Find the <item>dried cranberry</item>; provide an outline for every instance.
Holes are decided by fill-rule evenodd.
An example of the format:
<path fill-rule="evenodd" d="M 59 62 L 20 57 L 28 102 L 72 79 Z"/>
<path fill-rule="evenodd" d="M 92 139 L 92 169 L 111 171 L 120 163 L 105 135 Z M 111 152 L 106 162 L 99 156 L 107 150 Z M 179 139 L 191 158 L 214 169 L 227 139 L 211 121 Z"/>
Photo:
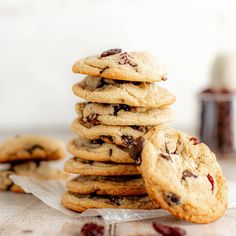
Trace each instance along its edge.
<path fill-rule="evenodd" d="M 138 65 L 130 62 L 128 64 L 132 67 L 133 67 L 136 72 L 138 72 Z M 140 83 L 141 83 L 141 82 L 140 81 Z"/>
<path fill-rule="evenodd" d="M 121 137 L 123 145 L 123 146 L 128 148 L 131 144 L 132 145 L 134 140 L 132 136 L 128 135 L 122 135 Z"/>
<path fill-rule="evenodd" d="M 95 223 L 88 223 L 84 224 L 81 230 L 82 235 L 87 236 L 103 236 L 104 234 L 104 226 L 99 225 Z"/>
<path fill-rule="evenodd" d="M 132 84 L 138 86 L 142 84 L 144 82 L 132 82 Z M 148 82 L 145 83 L 148 84 Z"/>
<path fill-rule="evenodd" d="M 137 125 L 130 126 L 132 129 L 137 130 L 141 132 L 145 131 L 144 130 L 144 127 L 138 126 L 139 125 Z"/>
<path fill-rule="evenodd" d="M 130 106 L 125 104 L 117 104 L 119 105 L 115 105 L 113 108 L 114 110 L 113 115 L 115 115 L 115 117 L 120 110 L 129 111 L 131 110 Z"/>
<path fill-rule="evenodd" d="M 169 154 L 161 153 L 159 156 L 167 160 L 168 161 L 172 160 L 171 156 Z"/>
<path fill-rule="evenodd" d="M 142 160 L 141 159 L 141 154 L 142 152 L 144 139 L 142 137 L 138 137 L 140 138 L 135 139 L 132 146 L 131 147 L 129 151 L 129 153 L 130 157 L 136 161 L 137 165 L 140 165 Z"/>
<path fill-rule="evenodd" d="M 44 148 L 42 146 L 38 145 L 33 145 L 33 146 L 25 150 L 31 154 L 33 153 L 33 151 L 37 149 L 44 150 Z"/>
<path fill-rule="evenodd" d="M 123 198 L 119 196 L 111 196 L 113 195 L 107 197 L 109 198 L 107 199 L 111 200 L 109 201 L 118 206 L 120 206 L 122 203 Z"/>
<path fill-rule="evenodd" d="M 179 196 L 176 194 L 169 192 L 165 194 L 165 197 L 166 201 L 170 204 L 168 205 L 176 204 L 174 205 L 178 205 L 182 202 L 179 201 L 181 200 L 180 196 Z"/>
<path fill-rule="evenodd" d="M 184 170 L 186 171 L 183 171 L 182 176 L 182 180 L 184 180 L 188 177 L 198 178 L 197 177 L 197 175 L 196 175 L 192 172 L 188 170 Z"/>
<path fill-rule="evenodd" d="M 97 88 L 101 88 L 105 86 L 105 85 L 109 85 L 108 84 L 104 79 L 105 78 L 101 78 L 96 87 Z"/>
<path fill-rule="evenodd" d="M 215 93 L 215 91 L 213 89 L 209 88 L 204 90 L 203 89 L 202 93 Z"/>
<path fill-rule="evenodd" d="M 33 231 L 29 229 L 25 229 L 27 230 L 22 230 L 22 233 L 26 234 L 30 233 L 29 234 L 33 233 Z"/>
<path fill-rule="evenodd" d="M 186 231 L 183 229 L 179 227 L 174 227 L 166 225 L 155 223 L 153 223 L 153 226 L 155 230 L 159 233 L 164 236 L 184 236 L 186 235 Z"/>
<path fill-rule="evenodd" d="M 207 177 L 209 181 L 211 184 L 211 190 L 214 191 L 214 181 L 213 177 L 209 174 L 208 173 Z"/>
<path fill-rule="evenodd" d="M 228 89 L 225 88 L 220 91 L 222 94 L 230 94 L 232 92 Z"/>
<path fill-rule="evenodd" d="M 192 140 L 194 145 L 200 144 L 199 140 L 195 137 L 191 137 L 190 140 L 191 142 Z"/>
<path fill-rule="evenodd" d="M 94 125 L 98 125 L 99 123 L 98 119 L 97 121 L 98 115 L 99 114 L 93 113 L 87 117 L 87 122 L 89 122 L 93 124 Z"/>
<path fill-rule="evenodd" d="M 106 70 L 110 67 L 107 66 L 106 67 L 101 69 L 100 71 L 100 75 Z"/>
<path fill-rule="evenodd" d="M 119 64 L 123 65 L 128 64 L 130 64 L 129 54 L 127 52 L 123 52 L 125 53 L 120 54 L 120 60 Z"/>
<path fill-rule="evenodd" d="M 10 184 L 5 187 L 5 189 L 9 191 L 13 186 L 14 184 L 11 180 Z M 8 174 L 7 175 L 7 176 L 9 179 L 10 180 L 9 176 L 12 174 L 10 173 Z"/>
<path fill-rule="evenodd" d="M 103 140 L 99 139 L 94 139 L 96 140 L 91 140 L 91 144 L 103 144 L 105 142 Z"/>
<path fill-rule="evenodd" d="M 111 149 L 109 149 L 109 156 L 112 156 L 113 150 Z"/>
<path fill-rule="evenodd" d="M 165 81 L 169 79 L 166 77 L 162 77 L 162 79 L 160 80 Z"/>
<path fill-rule="evenodd" d="M 42 164 L 40 163 L 42 163 L 41 160 L 34 160 L 34 162 L 37 168 L 38 167 Z"/>
<path fill-rule="evenodd" d="M 113 49 L 107 50 L 101 53 L 101 57 L 105 57 L 113 55 L 120 53 L 121 53 L 122 50 L 117 48 L 115 49 Z"/>

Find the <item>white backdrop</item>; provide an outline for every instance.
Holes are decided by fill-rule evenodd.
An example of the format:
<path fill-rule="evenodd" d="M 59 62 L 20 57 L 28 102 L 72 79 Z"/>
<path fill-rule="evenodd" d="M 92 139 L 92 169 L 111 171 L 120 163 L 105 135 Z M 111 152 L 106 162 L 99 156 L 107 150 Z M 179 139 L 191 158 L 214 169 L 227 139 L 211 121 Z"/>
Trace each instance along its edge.
<path fill-rule="evenodd" d="M 214 57 L 220 50 L 233 48 L 236 41 L 236 1 L 190 1 L 124 0 L 43 0 L 39 1 L 21 0 L 0 0 L 0 131 L 9 129 L 18 131 L 69 127 L 71 120 L 75 117 L 74 104 L 78 99 L 72 93 L 70 89 L 80 76 L 72 74 L 71 66 L 76 59 L 90 54 L 99 53 L 104 50 L 116 47 L 126 50 L 145 50 L 153 53 L 166 63 L 169 69 L 169 80 L 161 84 L 177 95 L 177 101 L 174 107 L 177 117 L 175 125 L 185 129 L 193 129 L 197 127 L 197 92 L 206 85 L 209 74 L 209 68 Z"/>

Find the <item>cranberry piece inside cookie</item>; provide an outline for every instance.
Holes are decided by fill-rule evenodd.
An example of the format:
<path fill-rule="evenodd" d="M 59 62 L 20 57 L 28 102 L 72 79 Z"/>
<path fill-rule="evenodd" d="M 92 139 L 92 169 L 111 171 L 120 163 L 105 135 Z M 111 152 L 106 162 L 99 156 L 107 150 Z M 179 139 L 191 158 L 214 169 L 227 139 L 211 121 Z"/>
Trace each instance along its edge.
<path fill-rule="evenodd" d="M 101 53 L 101 57 L 105 57 L 117 54 L 121 53 L 122 50 L 117 48 L 115 49 L 110 49 L 105 51 Z"/>
<path fill-rule="evenodd" d="M 120 110 L 129 111 L 131 110 L 131 107 L 129 105 L 123 104 L 119 104 L 114 106 L 114 112 L 113 113 L 116 117 L 117 114 Z"/>
<path fill-rule="evenodd" d="M 141 137 L 140 137 L 136 139 L 135 140 L 133 144 L 130 149 L 129 153 L 132 159 L 134 159 L 136 161 L 137 165 L 140 165 L 141 163 L 141 154 L 143 146 L 143 141 L 145 140 Z"/>
<path fill-rule="evenodd" d="M 213 177 L 209 174 L 208 173 L 207 177 L 209 181 L 211 184 L 211 189 L 213 192 L 214 188 L 214 181 Z"/>
<path fill-rule="evenodd" d="M 119 64 L 123 65 L 128 64 L 130 64 L 129 54 L 127 52 L 123 52 L 125 53 L 120 54 L 120 60 Z"/>
<path fill-rule="evenodd" d="M 191 141 L 192 141 L 194 145 L 200 144 L 199 140 L 195 137 L 191 137 L 190 140 Z"/>

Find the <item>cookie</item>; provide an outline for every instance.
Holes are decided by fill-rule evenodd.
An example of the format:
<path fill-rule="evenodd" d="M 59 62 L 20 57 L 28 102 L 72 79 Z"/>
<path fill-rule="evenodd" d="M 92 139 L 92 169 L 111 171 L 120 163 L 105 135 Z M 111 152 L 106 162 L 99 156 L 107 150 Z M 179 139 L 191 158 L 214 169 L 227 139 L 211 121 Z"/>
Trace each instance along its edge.
<path fill-rule="evenodd" d="M 81 118 L 76 118 L 72 123 L 71 127 L 72 131 L 81 136 L 87 139 L 93 140 L 100 139 L 104 140 L 105 142 L 115 144 L 122 147 L 128 148 L 133 143 L 134 139 L 144 135 L 151 127 L 152 126 L 118 126 L 98 125 L 94 126 L 90 123 L 81 121 Z"/>
<path fill-rule="evenodd" d="M 146 187 L 150 197 L 160 204 L 160 207 L 169 211 L 178 218 L 197 223 L 209 223 L 214 221 L 223 215 L 227 207 L 227 187 L 226 180 L 222 173 L 221 169 L 216 160 L 215 156 L 205 144 L 201 143 L 194 137 L 189 136 L 179 131 L 163 126 L 159 126 L 151 130 L 143 137 L 135 141 L 130 151 L 131 156 L 136 159 L 138 164 L 141 164 L 139 168 L 145 181 Z"/>
<path fill-rule="evenodd" d="M 142 107 L 164 107 L 173 104 L 175 101 L 175 96 L 165 89 L 160 87 L 153 83 L 133 82 L 118 80 L 112 80 L 96 77 L 88 76 L 81 82 L 74 85 L 72 89 L 75 94 L 80 97 L 91 102 L 103 103 L 116 104 L 126 104 L 131 106 Z"/>
<path fill-rule="evenodd" d="M 88 209 L 95 208 L 107 208 L 128 209 L 157 209 L 159 208 L 158 204 L 157 204 L 150 199 L 147 195 L 135 196 L 100 196 L 95 194 L 91 195 L 82 195 L 74 193 L 68 192 L 67 192 L 63 194 L 61 201 L 63 205 L 67 208 L 75 211 L 82 212 Z"/>
<path fill-rule="evenodd" d="M 137 195 L 142 195 L 147 194 L 147 192 L 145 188 L 144 182 L 141 176 L 139 175 L 137 176 L 79 176 L 72 180 L 67 183 L 67 187 L 68 191 L 75 193 L 82 194 L 88 194 L 95 193 L 98 195 L 114 195 L 118 196 Z"/>
<path fill-rule="evenodd" d="M 65 157 L 64 144 L 63 142 L 57 139 L 44 136 L 32 135 L 17 135 L 16 137 L 10 138 L 3 142 L 0 146 L 0 163 L 28 160 L 44 160 L 44 161 L 61 159 Z"/>
<path fill-rule="evenodd" d="M 63 171 L 54 167 L 51 167 L 48 162 L 37 161 L 24 161 L 26 162 L 13 163 L 15 164 L 12 163 L 10 168 L 9 170 L 14 172 L 16 174 L 26 176 L 34 176 L 43 179 L 63 179 L 69 176 L 63 172 L 65 171 Z"/>
<path fill-rule="evenodd" d="M 102 140 L 101 139 L 91 140 L 86 139 L 78 137 L 78 138 L 72 140 L 68 143 L 67 148 L 68 150 L 73 156 L 78 157 L 82 159 L 96 161 L 101 162 L 105 162 L 126 163 L 134 163 L 134 160 L 130 158 L 129 154 L 127 149 L 120 147 L 117 146 L 113 144 L 106 143 Z"/>
<path fill-rule="evenodd" d="M 157 82 L 162 80 L 166 80 L 167 70 L 165 66 L 159 62 L 159 60 L 149 53 L 145 52 L 123 52 L 119 49 L 113 49 L 104 52 L 100 55 L 91 56 L 79 60 L 74 64 L 72 68 L 73 72 L 78 73 L 110 79 L 117 80 L 135 81 L 148 82 Z"/>
<path fill-rule="evenodd" d="M 66 172 L 71 173 L 85 175 L 100 175 L 104 176 L 117 175 L 135 175 L 139 174 L 138 170 L 137 169 L 136 164 L 120 164 L 108 162 L 109 163 L 98 162 L 85 160 L 75 157 L 65 162 L 64 169 Z"/>
<path fill-rule="evenodd" d="M 11 163 L 9 167 L 0 171 L 0 190 L 5 190 L 15 192 L 24 192 L 21 188 L 20 186 L 14 184 L 10 178 L 8 177 L 12 174 L 22 176 L 28 176 L 46 180 L 57 179 L 66 179 L 70 176 L 69 175 L 60 170 L 49 166 L 47 162 L 33 161 L 27 161 L 23 162 L 17 162 Z"/>
<path fill-rule="evenodd" d="M 97 125 L 101 124 L 108 125 L 119 125 L 123 126 L 136 125 L 146 126 L 151 125 L 157 125 L 169 122 L 174 120 L 174 114 L 170 108 L 154 108 L 136 107 L 132 107 L 128 105 L 124 104 L 116 104 L 112 105 L 110 104 L 88 103 L 76 103 L 76 110 L 79 116 L 85 122 L 91 123 L 93 125 Z"/>

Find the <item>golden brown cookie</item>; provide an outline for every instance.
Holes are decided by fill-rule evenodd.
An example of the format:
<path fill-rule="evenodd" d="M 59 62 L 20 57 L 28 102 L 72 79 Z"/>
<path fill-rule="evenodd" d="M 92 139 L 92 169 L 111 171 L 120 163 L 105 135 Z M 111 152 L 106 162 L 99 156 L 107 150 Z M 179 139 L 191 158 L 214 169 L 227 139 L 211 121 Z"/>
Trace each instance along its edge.
<path fill-rule="evenodd" d="M 80 176 L 75 178 L 71 180 L 67 183 L 67 187 L 68 191 L 75 193 L 82 194 L 90 194 L 95 193 L 98 195 L 114 195 L 119 196 L 138 195 L 142 195 L 147 194 L 147 192 L 145 188 L 144 182 L 141 176 L 137 175 L 138 176 Z"/>
<path fill-rule="evenodd" d="M 0 144 L 0 163 L 4 163 L 17 161 L 30 160 L 45 160 L 43 161 L 56 160 L 61 159 L 65 157 L 65 150 L 64 143 L 57 139 L 44 136 L 34 135 L 17 135 L 17 136 L 10 138 L 6 140 Z"/>
<path fill-rule="evenodd" d="M 73 121 L 71 127 L 72 131 L 81 136 L 87 139 L 93 140 L 100 139 L 104 140 L 105 142 L 114 144 L 127 148 L 133 143 L 134 139 L 139 137 L 145 134 L 151 127 L 152 126 L 117 126 L 99 125 L 95 125 L 95 126 L 90 123 L 81 121 L 81 117 Z"/>
<path fill-rule="evenodd" d="M 88 102 L 90 103 L 77 103 L 76 110 L 80 118 L 85 122 L 91 123 L 93 125 L 100 125 L 100 124 L 113 126 L 117 125 L 124 126 L 136 125 L 143 126 L 153 125 L 152 126 L 161 124 L 173 121 L 175 117 L 173 112 L 169 107 L 163 108 L 154 108 L 136 107 L 132 107 L 125 104 L 104 104 L 94 103 Z"/>
<path fill-rule="evenodd" d="M 104 176 L 121 175 L 135 175 L 139 174 L 138 170 L 137 169 L 136 164 L 120 164 L 109 162 L 108 163 L 98 162 L 85 160 L 75 157 L 65 162 L 64 170 L 69 173 L 71 173 L 83 175 L 100 175 Z"/>
<path fill-rule="evenodd" d="M 78 73 L 110 79 L 117 80 L 135 81 L 148 82 L 157 82 L 162 80 L 166 80 L 167 70 L 165 66 L 156 58 L 152 54 L 145 52 L 124 52 L 120 49 L 112 49 L 104 52 L 99 55 L 92 56 L 78 60 L 73 66 L 73 72 Z"/>
<path fill-rule="evenodd" d="M 12 173 L 13 174 L 15 173 L 12 171 L 5 170 L 1 170 L 0 173 L 0 191 L 8 191 L 20 193 L 23 193 L 24 191 L 21 187 L 15 184 L 14 183 L 9 177 Z"/>
<path fill-rule="evenodd" d="M 95 208 L 106 208 L 127 209 L 157 209 L 159 208 L 158 204 L 157 204 L 150 199 L 147 195 L 142 196 L 112 196 L 86 195 L 82 195 L 69 192 L 67 192 L 63 194 L 61 202 L 67 208 L 75 211 L 82 212 L 88 209 Z"/>
<path fill-rule="evenodd" d="M 197 223 L 209 223 L 215 221 L 223 215 L 227 207 L 228 198 L 227 197 L 227 187 L 226 180 L 218 163 L 215 156 L 205 144 L 201 143 L 194 137 L 188 135 L 181 132 L 165 126 L 158 126 L 151 130 L 143 137 L 135 141 L 130 151 L 131 156 L 136 160 L 145 182 L 149 196 L 159 204 L 161 208 L 166 209 L 178 218 Z"/>
<path fill-rule="evenodd" d="M 88 76 L 83 80 L 79 83 L 75 84 L 72 89 L 75 94 L 80 97 L 91 102 L 101 103 L 118 104 L 125 104 L 130 106 L 143 107 L 159 107 L 157 108 L 168 106 L 175 102 L 175 96 L 165 89 L 160 87 L 153 83 L 135 82 L 124 81 L 120 80 L 114 80 Z"/>
<path fill-rule="evenodd" d="M 11 175 L 25 176 L 34 177 L 39 179 L 46 180 L 68 179 L 69 177 L 70 176 L 63 171 L 50 166 L 48 162 L 32 161 L 25 161 L 23 162 L 17 162 L 11 163 L 9 167 L 0 171 L 0 190 L 3 190 L 15 192 L 24 192 L 22 188 L 19 186 L 15 184 L 14 183 L 9 177 Z"/>
<path fill-rule="evenodd" d="M 115 144 L 105 143 L 102 139 L 90 140 L 79 137 L 70 141 L 67 146 L 68 151 L 74 156 L 82 159 L 101 162 L 105 162 L 126 163 L 134 163 L 134 160 L 130 158 L 128 151 L 129 150 L 124 148 L 113 145 Z"/>

